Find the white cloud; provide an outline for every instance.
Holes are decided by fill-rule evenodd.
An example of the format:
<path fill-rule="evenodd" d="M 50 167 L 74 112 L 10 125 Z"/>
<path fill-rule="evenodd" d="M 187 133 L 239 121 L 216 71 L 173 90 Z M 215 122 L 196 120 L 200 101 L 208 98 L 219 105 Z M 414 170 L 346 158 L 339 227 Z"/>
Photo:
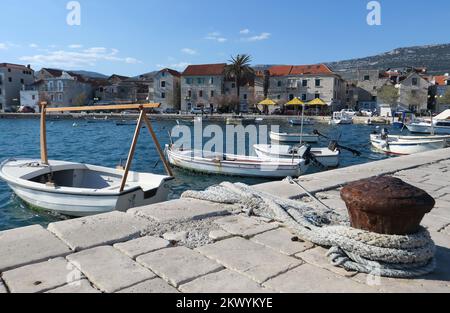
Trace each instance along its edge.
<path fill-rule="evenodd" d="M 211 32 L 213 33 L 209 33 L 205 38 L 205 39 L 210 40 L 216 41 L 220 43 L 223 43 L 227 41 L 228 40 L 224 37 L 218 32 Z"/>
<path fill-rule="evenodd" d="M 257 41 L 261 41 L 269 39 L 271 35 L 270 33 L 265 32 L 255 36 L 245 38 L 241 38 L 241 40 L 251 42 Z"/>
<path fill-rule="evenodd" d="M 240 31 L 240 34 L 246 35 L 250 33 L 250 30 L 248 29 L 244 29 Z"/>
<path fill-rule="evenodd" d="M 96 66 L 97 63 L 103 61 L 116 62 L 120 62 L 128 64 L 137 64 L 142 62 L 137 59 L 130 57 L 123 58 L 118 56 L 119 52 L 117 49 L 110 49 L 102 47 L 92 47 L 79 52 L 75 51 L 55 50 L 57 51 L 45 51 L 44 53 L 30 56 L 24 56 L 19 59 L 34 65 L 65 68 L 79 68 Z"/>
<path fill-rule="evenodd" d="M 0 41 L 0 50 L 7 50 L 8 49 L 8 45 L 5 43 L 1 43 Z"/>
<path fill-rule="evenodd" d="M 197 53 L 197 51 L 193 49 L 189 48 L 184 48 L 180 51 L 186 54 L 192 55 L 196 55 Z"/>
<path fill-rule="evenodd" d="M 7 50 L 11 48 L 17 48 L 21 46 L 10 42 L 0 42 L 0 50 Z"/>
<path fill-rule="evenodd" d="M 183 70 L 188 66 L 192 64 L 188 62 L 178 62 L 180 63 L 168 64 L 158 64 L 156 65 L 157 67 L 162 69 L 165 68 L 170 68 L 179 70 Z"/>
<path fill-rule="evenodd" d="M 35 49 L 39 47 L 37 44 L 33 43 L 32 43 L 28 46 L 31 48 Z"/>
<path fill-rule="evenodd" d="M 68 48 L 73 49 L 78 49 L 83 48 L 83 45 L 79 44 L 73 44 L 68 46 L 70 47 Z"/>

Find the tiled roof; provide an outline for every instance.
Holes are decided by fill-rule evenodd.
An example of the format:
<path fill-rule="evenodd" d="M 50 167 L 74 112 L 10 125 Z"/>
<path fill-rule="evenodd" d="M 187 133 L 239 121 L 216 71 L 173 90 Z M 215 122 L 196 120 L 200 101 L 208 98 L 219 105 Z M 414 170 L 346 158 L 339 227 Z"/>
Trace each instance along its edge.
<path fill-rule="evenodd" d="M 7 63 L 0 63 L 0 67 L 5 67 L 14 68 L 22 70 L 29 70 L 31 69 L 26 66 L 17 64 Z"/>
<path fill-rule="evenodd" d="M 226 64 L 224 63 L 220 63 L 222 64 L 210 64 L 196 65 L 192 65 L 188 66 L 182 74 L 182 76 L 218 76 L 223 74 Z"/>
<path fill-rule="evenodd" d="M 446 82 L 449 78 L 449 76 L 442 75 L 440 76 L 436 76 L 434 77 L 436 82 L 436 85 L 440 85 L 442 86 L 447 84 Z"/>
<path fill-rule="evenodd" d="M 43 68 L 42 70 L 44 70 L 54 77 L 59 77 L 61 76 L 63 71 L 58 69 Z"/>
<path fill-rule="evenodd" d="M 289 65 L 276 66 L 272 66 L 269 70 L 272 76 L 277 76 L 300 75 L 307 75 L 330 74 L 334 73 L 324 64 L 317 64 L 315 65 L 301 65 L 297 66 Z"/>
<path fill-rule="evenodd" d="M 160 71 L 161 72 L 165 71 L 171 74 L 172 76 L 179 77 L 181 76 L 181 73 L 175 70 L 168 68 L 166 68 Z"/>

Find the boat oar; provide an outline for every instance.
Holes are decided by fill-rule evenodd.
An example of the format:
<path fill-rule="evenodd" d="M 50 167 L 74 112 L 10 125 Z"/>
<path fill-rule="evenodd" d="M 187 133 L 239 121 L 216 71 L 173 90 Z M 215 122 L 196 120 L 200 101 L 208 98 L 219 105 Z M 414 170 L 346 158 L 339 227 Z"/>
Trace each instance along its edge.
<path fill-rule="evenodd" d="M 317 135 L 326 139 L 331 140 L 331 144 L 329 145 L 335 146 L 333 147 L 338 148 L 349 151 L 350 152 L 354 155 L 357 156 L 361 156 L 362 154 L 361 152 L 352 148 L 341 145 L 335 140 L 332 140 L 328 137 L 322 134 L 317 130 L 314 130 L 313 133 Z"/>

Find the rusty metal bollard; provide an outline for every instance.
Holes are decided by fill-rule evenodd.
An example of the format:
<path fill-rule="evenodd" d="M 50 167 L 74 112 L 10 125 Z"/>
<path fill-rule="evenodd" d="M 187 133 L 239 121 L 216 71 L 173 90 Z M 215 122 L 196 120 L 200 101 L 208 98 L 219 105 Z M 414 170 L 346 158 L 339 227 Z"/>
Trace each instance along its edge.
<path fill-rule="evenodd" d="M 423 217 L 433 209 L 435 205 L 435 201 L 429 194 L 422 190 L 406 183 L 398 178 L 385 176 L 376 178 L 367 179 L 351 183 L 341 190 L 341 196 L 347 206 L 349 213 L 352 227 L 355 228 L 377 233 L 391 235 L 404 235 L 416 233 L 419 229 Z"/>

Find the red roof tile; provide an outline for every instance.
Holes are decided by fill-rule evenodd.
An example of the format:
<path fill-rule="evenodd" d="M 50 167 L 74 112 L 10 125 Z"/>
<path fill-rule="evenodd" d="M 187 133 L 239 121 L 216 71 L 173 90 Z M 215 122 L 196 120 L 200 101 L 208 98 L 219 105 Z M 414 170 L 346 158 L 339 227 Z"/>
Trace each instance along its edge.
<path fill-rule="evenodd" d="M 29 70 L 31 69 L 26 66 L 17 64 L 7 63 L 0 63 L 0 67 L 6 67 L 19 69 L 24 70 Z"/>
<path fill-rule="evenodd" d="M 272 66 L 269 70 L 272 76 L 276 76 L 299 75 L 306 75 L 329 74 L 334 73 L 324 64 L 317 64 L 315 65 L 304 65 L 294 66 L 290 65 L 276 66 Z"/>
<path fill-rule="evenodd" d="M 449 77 L 447 76 L 441 75 L 443 76 L 436 76 L 434 77 L 436 82 L 436 85 L 440 85 L 442 86 L 447 84 L 446 81 L 447 81 Z"/>
<path fill-rule="evenodd" d="M 212 64 L 196 65 L 192 65 L 188 66 L 182 74 L 182 76 L 218 76 L 223 74 L 226 65 L 227 64 L 224 63 L 220 64 Z"/>
<path fill-rule="evenodd" d="M 172 76 L 179 77 L 181 76 L 181 73 L 175 70 L 168 68 L 166 68 L 162 70 L 159 72 L 163 72 L 164 71 L 170 73 Z"/>

